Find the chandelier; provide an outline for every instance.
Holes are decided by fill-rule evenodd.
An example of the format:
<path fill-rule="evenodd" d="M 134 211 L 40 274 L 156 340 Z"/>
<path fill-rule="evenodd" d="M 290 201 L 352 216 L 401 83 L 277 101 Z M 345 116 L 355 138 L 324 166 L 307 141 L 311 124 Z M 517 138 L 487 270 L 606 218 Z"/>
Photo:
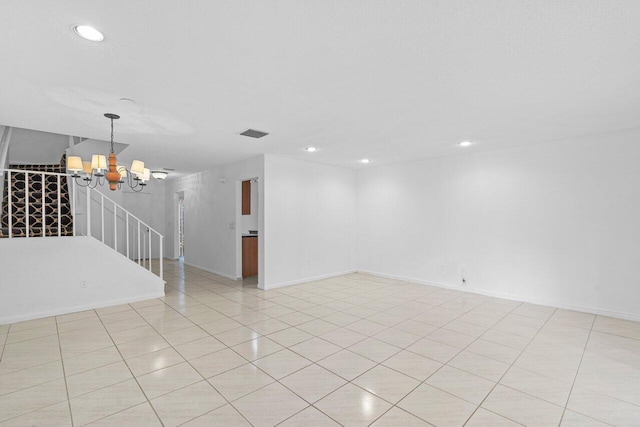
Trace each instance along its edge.
<path fill-rule="evenodd" d="M 110 151 L 108 157 L 108 165 L 106 156 L 96 154 L 92 155 L 91 161 L 83 161 L 81 157 L 77 156 L 70 156 L 67 160 L 67 169 L 72 172 L 72 176 L 79 186 L 94 188 L 107 182 L 111 191 L 121 188 L 122 184 L 126 183 L 133 191 L 137 192 L 142 191 L 152 175 L 158 179 L 166 179 L 167 173 L 163 171 L 151 171 L 144 167 L 144 162 L 137 160 L 133 161 L 130 170 L 123 165 L 118 165 L 116 155 L 114 149 L 114 121 L 121 117 L 111 113 L 106 113 L 103 115 L 111 121 L 111 128 Z M 81 171 L 84 175 L 79 175 Z"/>

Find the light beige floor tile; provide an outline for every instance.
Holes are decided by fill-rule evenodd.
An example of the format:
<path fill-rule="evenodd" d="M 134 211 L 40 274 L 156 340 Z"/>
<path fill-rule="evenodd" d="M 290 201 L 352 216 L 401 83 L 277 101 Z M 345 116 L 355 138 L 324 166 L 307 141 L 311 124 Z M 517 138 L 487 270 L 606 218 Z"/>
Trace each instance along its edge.
<path fill-rule="evenodd" d="M 392 407 L 389 403 L 362 389 L 351 384 L 346 385 L 332 393 L 315 404 L 318 409 L 343 425 L 354 426 L 365 426 L 370 424 L 378 417 Z"/>
<path fill-rule="evenodd" d="M 165 427 L 177 426 L 200 416 L 224 405 L 228 402 L 206 381 L 203 381 L 175 391 L 152 400 L 151 403 L 160 417 Z"/>
<path fill-rule="evenodd" d="M 317 362 L 320 365 L 334 373 L 349 381 L 360 375 L 373 367 L 376 363 L 368 359 L 347 350 L 343 350 Z"/>
<path fill-rule="evenodd" d="M 282 427 L 294 427 L 298 426 L 315 427 L 337 427 L 341 425 L 313 407 L 309 407 L 289 418 L 277 426 Z"/>
<path fill-rule="evenodd" d="M 280 380 L 281 383 L 309 402 L 313 403 L 337 389 L 345 384 L 345 380 L 325 369 L 319 366 L 314 364 L 296 372 Z"/>
<path fill-rule="evenodd" d="M 71 407 L 74 423 L 74 425 L 81 426 L 142 403 L 146 400 L 142 392 L 134 380 L 129 380 L 71 399 Z"/>
<path fill-rule="evenodd" d="M 416 342 L 423 337 L 393 328 L 392 328 L 379 332 L 372 337 L 388 344 L 401 348 L 405 348 Z"/>
<path fill-rule="evenodd" d="M 520 424 L 487 410 L 483 408 L 478 408 L 471 418 L 465 425 L 465 427 L 517 427 L 522 425 Z"/>
<path fill-rule="evenodd" d="M 185 427 L 209 427 L 213 426 L 236 427 L 251 427 L 247 420 L 237 411 L 231 405 L 227 404 L 219 408 L 207 413 L 182 425 Z"/>
<path fill-rule="evenodd" d="M 173 391 L 201 381 L 204 378 L 192 367 L 188 363 L 184 362 L 137 377 L 137 380 L 149 400 Z"/>
<path fill-rule="evenodd" d="M 581 369 L 578 374 L 575 381 L 575 386 L 603 394 L 630 403 L 640 406 L 640 376 L 636 375 L 623 376 L 611 375 L 609 371 L 605 369 L 595 370 L 591 369 L 588 371 L 582 369 L 582 364 Z"/>
<path fill-rule="evenodd" d="M 564 414 L 560 425 L 563 427 L 605 427 L 610 425 L 604 423 L 574 412 L 567 409 Z"/>
<path fill-rule="evenodd" d="M 85 394 L 133 378 L 127 366 L 122 360 L 115 363 L 67 377 L 66 381 L 69 395 L 71 398 Z"/>
<path fill-rule="evenodd" d="M 290 347 L 291 350 L 314 362 L 324 358 L 341 350 L 342 350 L 342 347 L 319 338 L 312 338 L 312 339 L 305 341 Z"/>
<path fill-rule="evenodd" d="M 368 338 L 349 347 L 349 350 L 364 357 L 379 363 L 387 359 L 397 353 L 401 351 L 401 349 L 373 338 Z"/>
<path fill-rule="evenodd" d="M 601 394 L 583 389 L 578 387 L 574 387 L 571 393 L 567 406 L 568 409 L 609 424 L 617 426 L 635 426 L 640 418 L 640 406 L 633 405 Z"/>
<path fill-rule="evenodd" d="M 165 340 L 173 346 L 175 346 L 207 337 L 209 336 L 209 334 L 197 326 L 193 326 L 187 328 L 176 331 L 171 332 L 162 334 Z"/>
<path fill-rule="evenodd" d="M 48 326 L 55 326 L 56 322 L 55 317 L 48 317 L 44 318 L 26 321 L 15 323 L 11 325 L 10 332 L 18 332 Z"/>
<path fill-rule="evenodd" d="M 114 342 L 118 345 L 123 344 L 128 342 L 137 341 L 148 338 L 155 338 L 160 336 L 151 326 L 147 325 L 136 328 L 115 332 L 109 332 Z"/>
<path fill-rule="evenodd" d="M 172 348 L 168 348 L 126 360 L 126 362 L 129 368 L 135 376 L 139 376 L 180 363 L 184 362 L 184 359 Z"/>
<path fill-rule="evenodd" d="M 258 367 L 274 378 L 278 379 L 282 378 L 311 364 L 311 361 L 287 349 L 282 350 L 252 362 Z"/>
<path fill-rule="evenodd" d="M 421 355 L 443 363 L 446 363 L 459 353 L 462 349 L 451 346 L 447 344 L 432 340 L 427 338 L 424 338 L 419 341 L 406 348 L 408 350 Z"/>
<path fill-rule="evenodd" d="M 396 405 L 405 410 L 432 424 L 439 426 L 459 426 L 463 425 L 475 410 L 476 406 L 466 401 L 437 389 L 426 384 L 423 384 L 407 396 Z"/>
<path fill-rule="evenodd" d="M 255 339 L 233 346 L 233 350 L 248 360 L 253 361 L 281 350 L 283 347 L 274 341 L 266 337 L 260 337 Z"/>
<path fill-rule="evenodd" d="M 226 348 L 226 346 L 216 339 L 212 337 L 208 337 L 183 344 L 177 345 L 174 347 L 182 357 L 187 360 L 190 360 L 201 357 L 205 355 L 213 353 Z"/>
<path fill-rule="evenodd" d="M 0 422 L 0 426 L 5 427 L 23 427 L 27 426 L 50 427 L 71 427 L 72 425 L 68 402 L 64 400 L 64 402 L 49 406 L 3 422 Z"/>
<path fill-rule="evenodd" d="M 336 312 L 323 317 L 321 319 L 342 327 L 360 320 L 361 318 L 356 316 L 350 315 L 346 313 L 340 312 Z"/>
<path fill-rule="evenodd" d="M 420 382 L 410 377 L 386 367 L 379 365 L 361 375 L 351 382 L 370 392 L 394 404 L 403 398 L 420 384 Z"/>
<path fill-rule="evenodd" d="M 62 402 L 67 400 L 64 380 L 57 380 L 42 384 L 26 389 L 12 393 L 0 396 L 0 421 L 6 420 Z"/>
<path fill-rule="evenodd" d="M 552 354 L 548 356 L 542 356 L 536 353 L 525 351 L 514 364 L 514 366 L 535 372 L 545 376 L 550 377 L 563 382 L 573 382 L 577 372 L 579 364 L 579 359 L 573 360 L 564 360 L 557 358 Z"/>
<path fill-rule="evenodd" d="M 248 325 L 248 327 L 256 332 L 261 335 L 266 335 L 271 334 L 288 328 L 292 325 L 290 325 L 277 319 L 268 319 L 259 322 Z"/>
<path fill-rule="evenodd" d="M 511 365 L 516 360 L 520 354 L 518 350 L 508 347 L 480 339 L 470 344 L 465 350 Z"/>
<path fill-rule="evenodd" d="M 0 364 L 0 375 L 7 373 L 40 365 L 61 359 L 58 339 L 55 335 L 45 337 L 17 343 L 5 345 Z"/>
<path fill-rule="evenodd" d="M 268 338 L 278 343 L 283 346 L 287 347 L 292 346 L 299 343 L 307 340 L 314 337 L 311 334 L 299 329 L 296 327 L 291 327 L 291 328 L 276 332 L 277 333 L 269 334 Z"/>
<path fill-rule="evenodd" d="M 294 312 L 281 316 L 277 317 L 277 321 L 278 320 L 287 324 L 291 326 L 295 326 L 315 319 L 311 316 L 300 312 Z"/>
<path fill-rule="evenodd" d="M 244 396 L 254 391 L 274 382 L 273 378 L 266 374 L 255 366 L 251 364 L 247 364 L 208 379 L 209 383 L 228 400 L 232 401 Z"/>
<path fill-rule="evenodd" d="M 57 335 L 58 331 L 55 323 L 50 324 L 36 328 L 31 328 L 18 331 L 10 331 L 6 339 L 6 344 L 13 344 L 13 343 L 25 341 L 37 338 L 40 338 L 52 335 Z"/>
<path fill-rule="evenodd" d="M 214 335 L 244 326 L 242 324 L 230 318 L 225 317 L 208 323 L 201 324 L 200 327 L 210 334 Z"/>
<path fill-rule="evenodd" d="M 63 359 L 64 363 L 65 373 L 68 376 L 114 363 L 123 360 L 119 352 L 115 346 L 111 346 L 103 349 L 80 355 L 65 357 Z"/>
<path fill-rule="evenodd" d="M 241 398 L 234 402 L 234 407 L 253 425 L 257 427 L 266 426 L 272 426 L 281 422 L 307 407 L 307 403 L 280 384 L 274 383 Z"/>
<path fill-rule="evenodd" d="M 393 407 L 370 426 L 375 427 L 395 427 L 399 426 L 408 427 L 427 427 L 432 425 L 397 407 Z"/>
<path fill-rule="evenodd" d="M 215 335 L 214 337 L 229 347 L 258 338 L 260 334 L 253 330 L 243 326 L 243 327 L 238 328 Z"/>
<path fill-rule="evenodd" d="M 364 335 L 371 336 L 381 332 L 389 328 L 385 325 L 380 324 L 374 322 L 367 319 L 364 319 L 350 324 L 346 326 L 346 328 L 357 332 Z"/>
<path fill-rule="evenodd" d="M 441 367 L 442 363 L 408 351 L 401 351 L 385 361 L 382 364 L 395 370 L 405 374 L 421 381 L 425 380 Z"/>
<path fill-rule="evenodd" d="M 189 316 L 188 319 L 197 325 L 200 325 L 226 318 L 226 316 L 212 309 L 208 309 L 210 310 L 204 312 Z"/>
<path fill-rule="evenodd" d="M 158 335 L 158 336 L 149 337 L 134 341 L 118 345 L 117 346 L 124 358 L 127 359 L 139 356 L 159 350 L 170 347 L 170 346 L 163 338 Z"/>
<path fill-rule="evenodd" d="M 70 322 L 82 320 L 93 319 L 97 318 L 97 313 L 93 310 L 85 310 L 87 311 L 82 311 L 56 316 L 56 322 L 59 326 L 62 324 Z"/>
<path fill-rule="evenodd" d="M 9 393 L 28 388 L 47 382 L 64 378 L 61 360 L 48 363 L 30 368 L 11 372 L 11 373 L 0 375 L 0 396 Z"/>
<path fill-rule="evenodd" d="M 499 381 L 504 374 L 509 369 L 509 365 L 493 359 L 466 351 L 463 351 L 447 363 L 449 365 L 489 380 L 495 382 Z"/>
<path fill-rule="evenodd" d="M 107 427 L 116 426 L 139 427 L 143 427 L 162 426 L 161 422 L 149 404 L 146 402 L 117 413 L 89 424 L 92 427 Z"/>
<path fill-rule="evenodd" d="M 70 321 L 63 323 L 58 323 L 58 333 L 62 334 L 73 331 L 84 329 L 106 330 L 100 319 L 97 315 L 95 317 L 91 317 L 83 319 Z"/>
<path fill-rule="evenodd" d="M 348 347 L 358 342 L 365 340 L 368 336 L 348 329 L 343 328 L 339 328 L 331 331 L 327 333 L 320 335 L 320 339 L 321 338 L 332 343 L 344 348 Z"/>
<path fill-rule="evenodd" d="M 431 340 L 440 342 L 456 348 L 463 349 L 476 340 L 476 337 L 453 331 L 445 329 L 438 329 L 427 336 L 427 338 Z"/>
<path fill-rule="evenodd" d="M 333 330 L 338 329 L 338 326 L 334 324 L 321 319 L 316 319 L 309 322 L 304 323 L 295 327 L 312 335 L 317 336 L 324 334 Z"/>
<path fill-rule="evenodd" d="M 444 366 L 425 381 L 427 384 L 454 395 L 478 406 L 494 387 L 495 383 L 474 375 L 449 366 Z"/>
<path fill-rule="evenodd" d="M 248 361 L 230 349 L 225 349 L 194 359 L 189 361 L 204 378 L 209 378 L 248 363 Z"/>
<path fill-rule="evenodd" d="M 501 384 L 558 405 L 564 407 L 568 399 L 572 384 L 559 381 L 552 378 L 546 377 L 540 374 L 513 366 L 500 381 Z"/>
<path fill-rule="evenodd" d="M 510 419 L 525 425 L 548 426 L 558 426 L 562 414 L 563 408 L 537 398 L 503 386 L 497 385 L 483 403 L 483 407 L 506 418 Z"/>

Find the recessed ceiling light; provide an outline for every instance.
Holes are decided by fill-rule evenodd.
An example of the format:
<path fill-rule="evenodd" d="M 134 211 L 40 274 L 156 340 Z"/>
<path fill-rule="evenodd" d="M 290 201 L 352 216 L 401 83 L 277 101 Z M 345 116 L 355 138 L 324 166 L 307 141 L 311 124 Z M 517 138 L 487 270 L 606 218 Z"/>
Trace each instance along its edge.
<path fill-rule="evenodd" d="M 360 162 L 364 164 L 366 164 L 370 163 L 370 160 L 365 158 L 366 159 L 361 159 Z"/>
<path fill-rule="evenodd" d="M 151 175 L 155 178 L 161 180 L 163 180 L 167 177 L 168 173 L 169 172 L 164 171 L 154 170 L 155 171 L 151 171 Z"/>
<path fill-rule="evenodd" d="M 458 144 L 461 147 L 468 147 L 476 143 L 472 141 L 463 141 Z"/>
<path fill-rule="evenodd" d="M 97 42 L 102 41 L 106 38 L 103 33 L 93 27 L 86 25 L 78 25 L 73 27 L 76 34 L 85 39 L 91 41 L 95 41 Z"/>
<path fill-rule="evenodd" d="M 317 151 L 317 148 L 315 147 L 307 147 L 304 149 L 308 152 L 313 152 Z"/>

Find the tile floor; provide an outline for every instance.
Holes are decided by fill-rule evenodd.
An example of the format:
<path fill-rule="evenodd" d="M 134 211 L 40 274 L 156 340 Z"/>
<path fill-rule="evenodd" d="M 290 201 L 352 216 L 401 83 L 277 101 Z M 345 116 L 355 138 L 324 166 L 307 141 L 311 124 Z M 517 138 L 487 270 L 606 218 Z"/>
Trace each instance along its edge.
<path fill-rule="evenodd" d="M 640 323 L 355 274 L 265 292 L 176 262 L 166 261 L 167 293 L 165 298 L 0 326 L 0 426 L 155 426 L 306 426 L 559 426 L 640 426 Z"/>

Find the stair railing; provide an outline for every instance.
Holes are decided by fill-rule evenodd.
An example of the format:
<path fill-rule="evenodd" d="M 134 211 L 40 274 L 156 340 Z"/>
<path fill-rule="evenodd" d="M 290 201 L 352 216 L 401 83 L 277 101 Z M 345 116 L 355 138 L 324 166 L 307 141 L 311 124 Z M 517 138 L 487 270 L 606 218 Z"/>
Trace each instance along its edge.
<path fill-rule="evenodd" d="M 67 180 L 67 185 L 70 189 L 70 207 L 72 219 L 72 236 L 83 235 L 94 237 L 121 254 L 163 279 L 163 242 L 164 236 L 127 210 L 99 191 L 86 187 L 79 187 L 70 174 L 51 172 L 31 171 L 19 169 L 0 169 L 2 176 L 7 175 L 8 212 L 7 221 L 9 238 L 19 237 L 13 231 L 13 207 L 12 203 L 14 188 L 12 178 L 14 174 L 25 174 L 25 238 L 46 237 L 46 182 L 48 176 L 54 176 L 57 183 L 57 236 L 62 237 L 61 182 L 63 178 Z M 42 185 L 42 236 L 31 236 L 30 211 L 30 183 L 40 179 Z M 85 231 L 77 230 L 79 193 L 84 195 L 86 206 Z M 152 244 L 153 237 L 157 238 L 158 273 L 154 272 L 152 268 L 153 249 Z M 98 223 L 97 215 L 99 215 L 100 236 L 93 236 L 92 228 Z M 109 220 L 109 214 L 112 218 L 112 229 L 110 234 L 104 229 Z M 92 210 L 92 201 L 99 203 L 99 210 Z M 124 230 L 120 229 L 120 235 L 118 225 L 119 219 L 123 224 Z M 119 244 L 119 235 L 124 242 Z M 109 242 L 107 237 L 111 237 Z"/>
<path fill-rule="evenodd" d="M 85 234 L 100 240 L 106 245 L 142 266 L 163 279 L 163 235 L 100 191 L 93 190 L 89 187 L 79 187 L 73 181 L 73 199 L 78 201 L 78 187 L 84 195 L 86 206 L 86 217 Z M 158 273 L 153 272 L 153 248 L 157 248 Z M 96 228 L 97 220 L 99 214 L 99 235 L 92 232 L 92 227 Z M 97 214 L 92 208 L 92 202 L 100 204 Z M 153 240 L 157 240 L 157 246 L 152 246 Z M 123 224 L 118 226 L 119 222 Z"/>

